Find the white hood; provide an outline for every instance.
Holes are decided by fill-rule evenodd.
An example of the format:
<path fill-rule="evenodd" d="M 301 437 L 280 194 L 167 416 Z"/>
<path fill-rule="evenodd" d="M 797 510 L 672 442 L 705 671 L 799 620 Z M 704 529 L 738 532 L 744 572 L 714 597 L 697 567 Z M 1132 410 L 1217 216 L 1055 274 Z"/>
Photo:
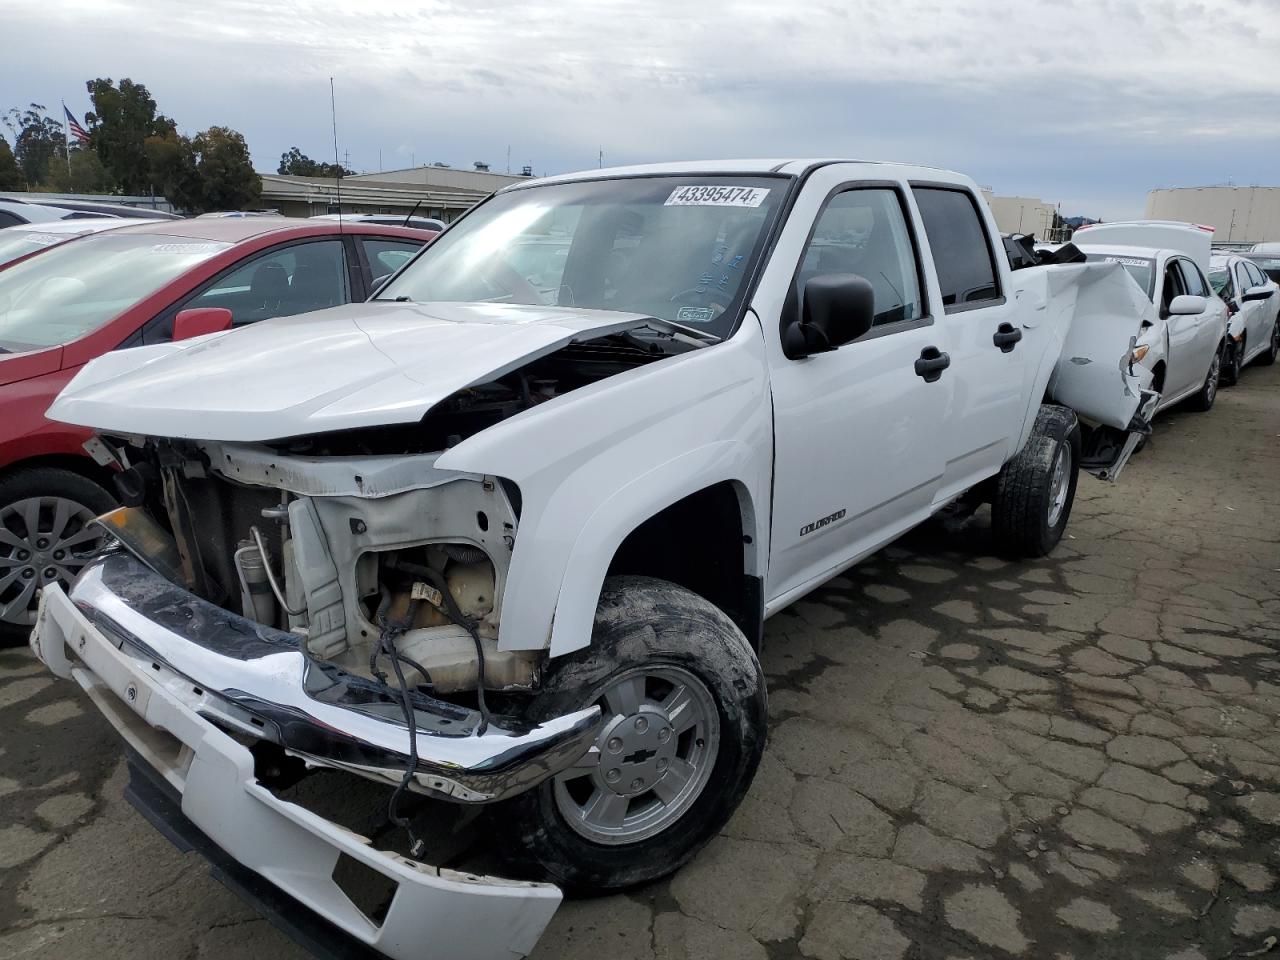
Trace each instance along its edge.
<path fill-rule="evenodd" d="M 576 339 L 589 339 L 643 324 L 643 316 L 606 311 L 484 303 L 403 303 L 375 301 L 258 323 L 241 329 L 176 343 L 116 351 L 90 362 L 63 390 L 47 412 L 50 419 L 110 432 L 192 439 L 253 442 L 342 429 L 415 422 L 437 403 L 466 386 L 487 381 Z"/>

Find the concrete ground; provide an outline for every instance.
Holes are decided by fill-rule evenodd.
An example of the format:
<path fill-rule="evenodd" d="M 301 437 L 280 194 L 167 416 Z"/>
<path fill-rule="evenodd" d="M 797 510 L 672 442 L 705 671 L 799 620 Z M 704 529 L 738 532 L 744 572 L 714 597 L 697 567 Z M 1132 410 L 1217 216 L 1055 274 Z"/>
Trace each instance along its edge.
<path fill-rule="evenodd" d="M 1048 560 L 1020 565 L 992 557 L 984 514 L 957 531 L 929 525 L 769 623 L 764 659 L 771 690 L 771 732 L 764 763 L 743 808 L 693 863 L 671 879 L 632 894 L 564 905 L 544 937 L 535 958 L 665 958 L 915 958 L 1147 958 L 1195 960 L 1280 954 L 1280 417 L 1279 367 L 1249 370 L 1209 415 L 1172 411 L 1117 487 L 1082 478 L 1068 537 Z M 48 678 L 23 650 L 0 654 L 0 958 L 295 958 L 302 954 L 209 877 L 202 860 L 179 854 L 123 802 L 120 748 L 78 690 Z"/>

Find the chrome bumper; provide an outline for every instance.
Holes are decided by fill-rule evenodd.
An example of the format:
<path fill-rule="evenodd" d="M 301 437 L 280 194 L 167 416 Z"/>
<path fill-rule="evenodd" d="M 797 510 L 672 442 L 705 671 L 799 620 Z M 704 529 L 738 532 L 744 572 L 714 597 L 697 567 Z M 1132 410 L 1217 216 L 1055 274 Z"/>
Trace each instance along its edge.
<path fill-rule="evenodd" d="M 399 701 L 382 685 L 306 655 L 298 635 L 268 628 L 219 608 L 163 578 L 130 555 L 117 551 L 87 566 L 67 595 L 56 586 L 46 587 L 31 642 L 34 650 L 55 674 L 69 679 L 74 669 L 67 648 L 137 713 L 146 716 L 146 701 L 159 687 L 195 714 L 219 726 L 274 743 L 313 764 L 345 770 L 379 781 L 399 782 L 409 764 L 409 734 Z M 523 792 L 576 762 L 592 745 L 601 717 L 596 706 L 533 726 L 506 717 L 493 719 L 481 735 L 479 713 L 414 693 L 418 761 L 414 786 L 422 792 L 458 802 L 491 802 Z M 112 671 L 121 683 L 113 683 L 95 668 L 94 655 L 128 660 L 130 671 Z"/>

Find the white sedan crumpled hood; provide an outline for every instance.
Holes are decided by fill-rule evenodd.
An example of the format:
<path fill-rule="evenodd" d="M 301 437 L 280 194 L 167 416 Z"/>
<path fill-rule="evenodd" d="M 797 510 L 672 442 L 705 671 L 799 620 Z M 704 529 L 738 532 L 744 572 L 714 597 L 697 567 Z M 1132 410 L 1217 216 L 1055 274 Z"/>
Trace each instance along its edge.
<path fill-rule="evenodd" d="M 597 310 L 482 303 L 403 303 L 375 301 L 258 323 L 252 326 L 177 343 L 116 351 L 90 362 L 63 390 L 47 412 L 50 419 L 110 432 L 192 439 L 255 442 L 344 429 L 415 422 L 437 403 L 466 386 L 490 380 L 575 339 L 588 339 L 643 324 L 644 316 Z"/>

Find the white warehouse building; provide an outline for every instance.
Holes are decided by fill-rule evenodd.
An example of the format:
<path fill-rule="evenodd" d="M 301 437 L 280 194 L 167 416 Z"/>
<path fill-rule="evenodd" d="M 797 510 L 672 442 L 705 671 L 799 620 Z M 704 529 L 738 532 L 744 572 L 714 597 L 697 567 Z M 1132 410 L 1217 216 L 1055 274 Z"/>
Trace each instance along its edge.
<path fill-rule="evenodd" d="M 1244 186 L 1208 186 L 1201 187 L 1153 189 L 1147 195 L 1146 217 L 1150 219 L 1179 220 L 1215 227 L 1214 242 L 1240 244 L 1280 240 L 1280 187 Z"/>

